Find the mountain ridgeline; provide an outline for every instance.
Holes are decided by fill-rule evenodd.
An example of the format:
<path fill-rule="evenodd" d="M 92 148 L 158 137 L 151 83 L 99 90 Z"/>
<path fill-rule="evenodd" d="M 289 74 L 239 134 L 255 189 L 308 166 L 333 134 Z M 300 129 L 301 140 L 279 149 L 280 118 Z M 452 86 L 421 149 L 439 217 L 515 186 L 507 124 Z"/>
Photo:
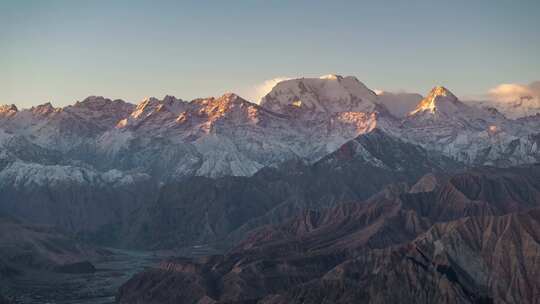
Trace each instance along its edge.
<path fill-rule="evenodd" d="M 214 255 L 201 258 L 170 258 L 156 268 L 137 274 L 119 290 L 119 303 L 471 303 L 534 303 L 540 287 L 538 281 L 540 202 L 540 114 L 510 120 L 494 108 L 482 108 L 464 103 L 445 87 L 435 87 L 425 98 L 417 94 L 375 93 L 355 78 L 330 75 L 319 78 L 300 78 L 280 82 L 256 105 L 234 94 L 185 101 L 172 96 L 146 98 L 137 105 L 95 96 L 59 109 L 49 103 L 20 111 L 15 105 L 0 106 L 0 218 L 10 219 L 5 226 L 27 237 L 0 241 L 0 269 L 5 276 L 14 274 L 8 261 L 17 261 L 15 271 L 35 267 L 48 269 L 96 255 L 88 244 L 132 249 L 181 251 L 187 248 L 212 248 Z M 35 248 L 31 254 L 4 248 Z M 13 244 L 23 238 L 27 243 Z"/>

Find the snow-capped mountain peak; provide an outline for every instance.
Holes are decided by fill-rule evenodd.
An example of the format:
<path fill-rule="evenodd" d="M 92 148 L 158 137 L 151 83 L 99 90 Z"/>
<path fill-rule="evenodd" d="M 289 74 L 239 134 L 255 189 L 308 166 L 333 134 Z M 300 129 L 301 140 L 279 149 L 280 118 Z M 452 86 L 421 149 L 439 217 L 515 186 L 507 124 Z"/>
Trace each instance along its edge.
<path fill-rule="evenodd" d="M 157 98 L 153 97 L 148 97 L 143 99 L 140 103 L 138 103 L 135 110 L 130 116 L 134 118 L 138 118 L 144 115 L 144 114 L 148 115 L 149 113 L 160 105 L 160 101 Z"/>
<path fill-rule="evenodd" d="M 191 105 L 195 107 L 192 111 L 195 110 L 199 117 L 204 117 L 211 123 L 224 117 L 230 117 L 238 122 L 248 120 L 254 122 L 258 120 L 260 106 L 252 103 L 246 100 L 234 93 L 227 93 L 217 98 L 213 97 L 202 99 L 198 99 L 191 102 Z"/>
<path fill-rule="evenodd" d="M 78 101 L 72 106 L 68 106 L 68 108 L 78 108 L 92 110 L 97 111 L 109 109 L 110 110 L 116 108 L 119 110 L 131 109 L 135 106 L 120 99 L 111 100 L 102 96 L 89 96 L 82 101 Z"/>
<path fill-rule="evenodd" d="M 200 112 L 207 112 L 209 113 L 215 111 L 226 112 L 230 109 L 235 106 L 256 106 L 256 105 L 244 99 L 238 95 L 234 93 L 229 92 L 218 97 L 214 97 L 202 98 L 196 99 L 190 102 L 191 106 L 196 108 Z"/>
<path fill-rule="evenodd" d="M 83 120 L 104 130 L 112 127 L 116 125 L 120 119 L 127 117 L 133 110 L 135 106 L 120 99 L 111 100 L 111 99 L 100 96 L 90 96 L 81 101 L 76 102 L 73 106 L 64 107 L 63 111 L 76 119 Z"/>
<path fill-rule="evenodd" d="M 0 117 L 10 117 L 14 115 L 18 112 L 18 108 L 13 104 L 9 104 L 11 105 L 0 105 Z"/>
<path fill-rule="evenodd" d="M 161 100 L 154 97 L 146 97 L 136 105 L 133 111 L 123 119 L 119 120 L 116 125 L 116 128 L 120 128 L 139 127 L 143 124 L 147 125 L 151 129 L 159 128 L 160 124 L 165 124 L 176 118 L 181 113 L 185 110 L 188 105 L 188 103 L 173 96 L 167 95 Z"/>
<path fill-rule="evenodd" d="M 344 112 L 370 112 L 375 109 L 377 96 L 373 91 L 368 88 L 355 77 L 349 76 L 345 77 L 332 74 L 316 78 L 302 78 L 287 80 L 278 83 L 261 101 L 261 106 L 275 112 L 286 114 L 294 113 L 299 111 L 313 113 L 325 113 L 330 114 Z"/>
<path fill-rule="evenodd" d="M 135 119 L 142 118 L 146 117 L 156 112 L 166 111 L 177 115 L 185 108 L 186 102 L 173 96 L 166 95 L 161 101 L 157 98 L 153 97 L 148 97 L 144 99 L 138 104 L 133 112 L 130 116 Z"/>
<path fill-rule="evenodd" d="M 238 102 L 243 103 L 248 102 L 236 94 L 231 92 L 228 92 L 219 97 L 215 99 L 223 103 L 234 103 Z"/>
<path fill-rule="evenodd" d="M 329 75 L 324 75 L 318 78 L 321 78 L 319 79 L 334 80 L 342 80 L 343 78 L 343 76 L 334 74 L 327 74 Z"/>
<path fill-rule="evenodd" d="M 87 97 L 81 101 L 77 101 L 75 104 L 76 105 L 85 105 L 98 104 L 102 104 L 107 102 L 111 102 L 111 100 L 102 96 L 98 96 L 92 95 Z"/>
<path fill-rule="evenodd" d="M 464 104 L 445 87 L 436 87 L 424 98 L 418 94 L 402 93 L 377 95 L 353 76 L 326 75 L 320 78 L 298 78 L 278 83 L 259 105 L 250 102 L 233 93 L 227 93 L 219 97 L 200 98 L 187 102 L 172 96 L 144 98 L 138 105 L 97 96 L 91 96 L 71 106 L 56 109 L 51 103 L 20 111 L 14 106 L 0 106 L 0 136 L 0 149 L 7 149 L 9 159 L 15 159 L 20 151 L 33 151 L 31 157 L 22 154 L 21 159 L 56 160 L 57 150 L 71 156 L 70 161 L 106 170 L 129 170 L 136 168 L 159 178 L 167 179 L 195 175 L 216 176 L 231 175 L 249 175 L 264 167 L 297 158 L 312 162 L 335 150 L 348 141 L 377 128 L 385 132 L 468 164 L 514 164 L 535 162 L 540 159 L 538 140 L 538 117 L 511 121 L 493 109 L 482 109 Z"/>
<path fill-rule="evenodd" d="M 30 110 L 34 115 L 38 115 L 45 116 L 54 112 L 61 109 L 58 109 L 56 108 L 49 102 L 42 104 L 31 108 Z"/>
<path fill-rule="evenodd" d="M 457 97 L 445 87 L 443 86 L 436 86 L 431 90 L 429 95 L 432 96 L 441 96 L 450 97 L 454 99 L 457 99 Z"/>
<path fill-rule="evenodd" d="M 184 104 L 185 102 L 184 100 L 177 98 L 174 96 L 170 95 L 167 95 L 163 98 L 162 102 L 163 104 L 174 107 L 178 106 L 180 104 Z"/>
<path fill-rule="evenodd" d="M 425 113 L 423 112 L 433 113 L 437 112 L 441 113 L 450 114 L 454 112 L 459 108 L 462 103 L 458 100 L 456 96 L 443 86 L 437 86 L 431 90 L 429 94 L 423 99 L 420 102 L 414 110 L 409 115 L 414 115 L 418 113 Z"/>

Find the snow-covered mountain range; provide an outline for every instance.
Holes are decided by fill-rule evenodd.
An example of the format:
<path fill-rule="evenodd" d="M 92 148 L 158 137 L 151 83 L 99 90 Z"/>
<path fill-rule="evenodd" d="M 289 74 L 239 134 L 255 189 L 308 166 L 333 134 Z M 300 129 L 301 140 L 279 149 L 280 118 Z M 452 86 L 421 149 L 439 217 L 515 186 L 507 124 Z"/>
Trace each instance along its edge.
<path fill-rule="evenodd" d="M 249 176 L 266 166 L 272 166 L 294 158 L 313 163 L 349 141 L 376 128 L 431 151 L 438 151 L 447 156 L 468 165 L 488 164 L 502 166 L 535 162 L 540 159 L 539 142 L 539 116 L 532 116 L 515 120 L 507 118 L 495 109 L 475 107 L 462 102 L 444 87 L 436 87 L 424 98 L 415 94 L 377 94 L 352 76 L 328 75 L 320 78 L 300 78 L 280 82 L 263 98 L 260 105 L 249 102 L 234 94 L 229 93 L 217 98 L 203 98 L 187 102 L 168 95 L 162 99 L 148 98 L 135 105 L 122 101 L 93 96 L 67 107 L 55 108 L 50 103 L 22 110 L 13 105 L 0 106 L 0 168 L 13 173 L 22 165 L 20 172 L 34 172 L 27 176 L 4 175 L 15 180 L 26 179 L 39 184 L 45 180 L 40 174 L 51 174 L 63 168 L 70 171 L 89 170 L 98 174 L 121 175 L 146 174 L 160 181 L 176 180 L 195 175 L 214 177 L 230 175 Z"/>
<path fill-rule="evenodd" d="M 185 285 L 184 276 L 191 282 L 209 282 L 225 274 L 224 281 L 239 298 L 253 299 L 264 295 L 249 293 L 262 288 L 245 288 L 247 282 L 276 277 L 275 267 L 259 267 L 261 259 L 274 264 L 276 251 L 323 270 L 305 276 L 308 281 L 322 282 L 335 266 L 349 268 L 350 263 L 368 249 L 405 244 L 410 248 L 422 248 L 424 235 L 434 238 L 429 227 L 469 218 L 477 228 L 485 221 L 498 221 L 494 216 L 538 206 L 538 165 L 529 165 L 540 161 L 540 114 L 510 119 L 494 108 L 478 107 L 461 101 L 445 87 L 437 86 L 424 97 L 417 94 L 374 92 L 354 77 L 330 75 L 319 78 L 301 78 L 281 81 L 256 105 L 234 94 L 185 101 L 172 96 L 145 99 L 136 105 L 93 95 L 68 107 L 56 108 L 49 103 L 22 110 L 13 105 L 0 106 L 0 220 L 9 219 L 6 229 L 15 234 L 4 247 L 26 249 L 14 251 L 0 250 L 0 270 L 13 261 L 43 261 L 49 264 L 46 254 L 28 254 L 28 242 L 21 238 L 11 220 L 55 227 L 67 234 L 59 239 L 69 250 L 74 239 L 117 248 L 213 253 L 240 247 L 232 256 L 213 256 L 203 266 L 226 271 L 197 273 L 175 262 L 175 287 L 150 292 L 168 296 L 171 290 L 206 290 L 198 285 Z M 140 274 L 123 286 L 118 299 L 123 303 L 138 301 L 141 280 L 164 287 L 160 271 Z M 415 262 L 407 275 L 418 281 L 440 273 L 440 267 L 420 267 Z M 459 232 L 461 237 L 456 248 L 484 242 L 485 236 Z M 414 252 L 418 260 L 426 259 L 422 251 L 402 251 L 387 251 L 405 263 Z M 527 235 L 529 224 L 520 226 L 512 225 L 513 236 Z M 525 265 L 534 273 L 534 264 L 520 258 L 503 265 Z M 484 271 L 467 263 L 461 269 L 472 269 L 475 276 L 484 278 Z M 288 260 L 282 266 L 285 278 L 295 271 Z M 511 247 L 527 251 L 531 242 L 510 243 Z M 516 290 L 523 290 L 536 281 L 523 279 Z M 538 213 L 529 212 L 524 222 L 537 221 Z M 448 255 L 454 262 L 471 254 Z M 485 227 L 508 227 L 508 222 L 503 222 Z M 257 271 L 237 271 L 244 264 Z M 324 295 L 345 289 L 331 287 Z M 31 250 L 43 252 L 39 241 Z M 47 248 L 62 248 L 46 240 Z M 296 302 L 293 294 L 282 303 Z M 370 262 L 357 269 L 374 266 L 384 269 Z M 238 273 L 250 273 L 236 282 Z M 480 165 L 494 166 L 489 168 L 466 168 Z M 322 260 L 312 254 L 325 252 Z M 497 278 L 514 278 L 496 273 Z M 501 279 L 501 286 L 508 286 L 509 282 Z M 485 284 L 480 280 L 467 285 Z M 299 285 L 287 284 L 286 290 Z M 440 289 L 432 285 L 430 293 Z M 342 282 L 355 282 L 347 277 Z"/>

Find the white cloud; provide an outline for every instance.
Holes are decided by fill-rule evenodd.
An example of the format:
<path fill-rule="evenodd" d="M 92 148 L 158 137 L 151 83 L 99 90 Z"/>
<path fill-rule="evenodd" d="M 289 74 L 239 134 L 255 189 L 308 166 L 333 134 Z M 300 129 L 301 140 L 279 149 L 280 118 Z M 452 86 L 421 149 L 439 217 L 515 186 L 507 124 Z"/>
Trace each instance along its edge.
<path fill-rule="evenodd" d="M 540 113 L 540 81 L 536 81 L 529 84 L 521 84 L 511 83 L 501 84 L 488 90 L 485 94 L 474 96 L 469 96 L 464 98 L 467 103 L 483 106 L 495 107 L 509 118 L 516 118 Z M 393 92 L 389 92 L 382 90 L 374 90 L 379 97 L 380 102 L 386 105 L 393 114 L 397 116 L 403 116 L 416 106 L 422 96 L 412 93 L 408 93 L 404 91 Z M 256 103 L 260 103 L 261 98 L 271 91 L 274 86 L 278 83 L 293 78 L 282 76 L 267 80 L 255 85 L 239 90 L 240 95 L 248 100 Z"/>
<path fill-rule="evenodd" d="M 240 90 L 240 95 L 246 99 L 255 103 L 259 104 L 262 97 L 269 93 L 276 84 L 282 81 L 292 79 L 289 77 L 277 77 L 272 79 L 266 80 L 260 84 L 254 85 L 243 90 Z"/>
<path fill-rule="evenodd" d="M 536 98 L 540 96 L 540 81 L 533 83 L 529 85 L 515 84 L 502 84 L 495 87 L 489 90 L 488 95 L 490 99 L 501 102 L 513 102 L 517 100 L 531 98 Z"/>
<path fill-rule="evenodd" d="M 423 98 L 420 94 L 412 93 L 408 93 L 404 91 L 391 92 L 380 90 L 373 91 L 378 95 L 378 102 L 386 106 L 386 107 L 394 116 L 399 117 L 405 117 L 409 113 L 414 110 L 419 103 Z"/>
<path fill-rule="evenodd" d="M 496 108 L 508 117 L 512 118 L 516 118 L 535 114 L 540 112 L 540 81 L 536 81 L 529 84 L 521 84 L 511 83 L 501 84 L 489 90 L 483 97 L 483 101 L 476 102 L 484 106 L 491 106 Z"/>

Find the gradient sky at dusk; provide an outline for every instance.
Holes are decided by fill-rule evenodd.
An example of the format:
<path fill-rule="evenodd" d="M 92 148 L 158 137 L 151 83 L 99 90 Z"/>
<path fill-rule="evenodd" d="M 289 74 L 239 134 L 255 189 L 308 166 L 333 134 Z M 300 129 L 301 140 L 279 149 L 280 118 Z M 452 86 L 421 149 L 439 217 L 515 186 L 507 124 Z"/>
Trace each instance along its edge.
<path fill-rule="evenodd" d="M 434 85 L 443 84 L 460 96 L 480 94 L 501 83 L 527 83 L 540 79 L 540 1 L 462 0 L 444 1 L 424 0 L 402 1 L 156 1 L 16 1 L 0 0 L 0 103 L 14 103 L 23 108 L 49 101 L 57 106 L 69 104 L 90 95 L 100 95 L 136 102 L 146 96 L 161 96 L 168 94 L 187 99 L 221 94 L 229 90 L 248 95 L 252 88 L 268 79 L 278 77 L 317 76 L 330 73 L 354 75 L 372 89 L 403 90 L 424 93 Z"/>

